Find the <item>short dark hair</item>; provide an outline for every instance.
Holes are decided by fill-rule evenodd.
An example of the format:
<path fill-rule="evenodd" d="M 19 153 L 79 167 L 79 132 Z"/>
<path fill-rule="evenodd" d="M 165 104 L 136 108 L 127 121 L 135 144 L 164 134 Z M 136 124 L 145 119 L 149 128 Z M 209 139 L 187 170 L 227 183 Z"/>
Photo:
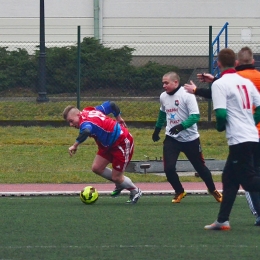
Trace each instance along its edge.
<path fill-rule="evenodd" d="M 171 81 L 173 81 L 178 80 L 176 81 L 180 82 L 180 78 L 178 74 L 176 72 L 172 71 L 169 72 L 164 75 L 164 77 L 169 77 Z"/>
<path fill-rule="evenodd" d="M 235 65 L 236 60 L 236 56 L 233 50 L 228 48 L 224 48 L 226 49 L 222 49 L 219 53 L 218 56 L 218 60 L 220 64 L 224 67 L 234 67 Z"/>
<path fill-rule="evenodd" d="M 241 49 L 238 53 L 237 58 L 240 65 L 247 64 L 252 64 L 253 62 L 253 54 L 252 50 L 248 47 L 247 46 L 242 48 Z"/>

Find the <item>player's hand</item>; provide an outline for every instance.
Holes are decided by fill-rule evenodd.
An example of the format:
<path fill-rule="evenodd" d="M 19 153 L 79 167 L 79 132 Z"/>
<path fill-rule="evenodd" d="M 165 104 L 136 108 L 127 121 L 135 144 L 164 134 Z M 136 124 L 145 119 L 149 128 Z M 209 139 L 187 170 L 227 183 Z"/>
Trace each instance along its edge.
<path fill-rule="evenodd" d="M 70 156 L 74 156 L 72 155 L 75 154 L 77 150 L 77 147 L 75 145 L 71 145 L 73 146 L 69 147 L 69 152 Z"/>
<path fill-rule="evenodd" d="M 217 123 L 216 126 L 216 128 L 218 132 L 222 132 L 226 130 L 226 128 L 225 124 L 221 124 Z"/>
<path fill-rule="evenodd" d="M 180 133 L 183 129 L 184 131 L 184 128 L 182 124 L 178 124 L 180 125 L 177 125 L 173 127 L 169 130 L 169 132 L 171 135 L 175 135 L 179 134 L 179 131 Z"/>
<path fill-rule="evenodd" d="M 210 83 L 214 81 L 214 76 L 208 73 L 203 73 L 201 74 L 197 74 L 197 79 L 201 82 L 206 82 Z"/>
<path fill-rule="evenodd" d="M 195 94 L 195 93 L 197 86 L 192 82 L 194 81 L 190 81 L 190 84 L 186 83 L 185 85 L 184 83 L 184 88 L 187 92 L 191 94 Z"/>
<path fill-rule="evenodd" d="M 161 129 L 157 127 L 156 126 L 152 135 L 152 139 L 155 143 L 156 142 L 160 140 L 159 134 Z"/>
<path fill-rule="evenodd" d="M 121 125 L 123 125 L 126 129 L 127 127 L 127 126 L 123 118 L 119 115 L 116 117 L 117 122 Z"/>

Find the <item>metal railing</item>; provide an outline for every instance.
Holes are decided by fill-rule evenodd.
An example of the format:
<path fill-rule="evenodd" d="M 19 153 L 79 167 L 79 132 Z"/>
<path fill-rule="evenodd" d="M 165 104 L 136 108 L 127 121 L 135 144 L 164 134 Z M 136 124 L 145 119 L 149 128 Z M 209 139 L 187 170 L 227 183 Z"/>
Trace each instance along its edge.
<path fill-rule="evenodd" d="M 214 75 L 220 76 L 220 72 L 218 67 L 217 64 L 217 60 L 218 60 L 217 56 L 219 52 L 222 48 L 227 48 L 228 46 L 228 27 L 229 23 L 227 21 L 219 33 L 216 37 L 214 41 L 212 43 L 212 47 L 211 45 L 212 50 L 211 54 L 212 60 L 212 65 L 211 74 Z M 224 41 L 222 41 L 223 35 L 224 32 Z M 223 45 L 224 45 L 224 47 L 220 46 Z M 222 43 L 224 44 L 221 44 Z"/>

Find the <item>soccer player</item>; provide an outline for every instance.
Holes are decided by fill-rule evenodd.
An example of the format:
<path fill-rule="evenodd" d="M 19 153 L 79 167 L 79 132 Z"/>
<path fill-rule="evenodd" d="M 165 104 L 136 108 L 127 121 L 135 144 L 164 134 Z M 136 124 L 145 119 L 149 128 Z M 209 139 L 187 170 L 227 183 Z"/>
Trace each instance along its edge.
<path fill-rule="evenodd" d="M 258 132 L 254 124 L 260 122 L 260 96 L 254 84 L 249 80 L 238 75 L 235 69 L 236 57 L 233 50 L 226 48 L 219 52 L 218 57 L 218 66 L 221 71 L 221 77 L 213 82 L 212 89 L 212 95 L 213 105 L 216 117 L 216 126 L 218 131 L 222 131 L 226 130 L 226 135 L 229 147 L 229 154 L 222 174 L 223 192 L 223 197 L 218 216 L 216 221 L 210 225 L 203 227 L 207 230 L 230 230 L 229 217 L 240 185 L 247 191 L 260 191 L 260 177 L 256 174 L 253 160 L 257 149 L 259 141 Z M 253 104 L 256 108 L 254 115 L 252 108 Z"/>
<path fill-rule="evenodd" d="M 68 122 L 70 126 L 79 129 L 79 134 L 74 144 L 69 149 L 70 156 L 76 153 L 78 146 L 89 137 L 93 137 L 98 147 L 98 151 L 92 165 L 92 171 L 102 177 L 115 183 L 116 187 L 110 196 L 115 197 L 119 195 L 123 189 L 127 189 L 130 193 L 129 200 L 125 203 L 130 204 L 135 204 L 141 196 L 142 194 L 141 190 L 133 184 L 130 178 L 129 178 L 123 174 L 132 157 L 134 149 L 134 143 L 133 138 L 126 127 L 125 123 L 120 114 L 120 108 L 113 102 L 107 101 L 100 105 L 95 107 L 86 107 L 81 111 L 73 106 L 68 106 L 64 109 L 63 114 L 64 119 Z M 115 119 L 106 116 L 111 113 L 114 115 Z M 112 163 L 112 170 L 106 166 L 110 163 Z"/>
<path fill-rule="evenodd" d="M 152 139 L 155 142 L 160 139 L 159 134 L 166 121 L 167 121 L 166 130 L 166 136 L 163 145 L 163 152 L 164 170 L 168 181 L 175 191 L 175 196 L 172 200 L 172 203 L 179 203 L 186 195 L 186 194 L 176 171 L 176 163 L 180 152 L 184 153 L 207 186 L 209 193 L 213 195 L 218 202 L 222 202 L 222 195 L 216 190 L 211 173 L 205 164 L 200 143 L 199 135 L 196 122 L 197 123 L 200 117 L 198 105 L 195 96 L 188 94 L 180 84 L 180 79 L 177 73 L 173 72 L 169 72 L 164 75 L 162 79 L 163 87 L 165 91 L 160 95 L 160 104 L 161 104 L 158 117 Z"/>
<path fill-rule="evenodd" d="M 236 64 L 235 70 L 236 68 L 237 73 L 243 77 L 247 78 L 253 82 L 259 92 L 260 92 L 260 72 L 254 68 L 254 62 L 252 50 L 248 47 L 244 47 L 238 52 Z M 260 192 L 247 192 L 246 190 L 245 194 L 249 207 L 252 213 L 256 218 L 255 225 L 260 226 Z M 192 82 L 189 84 L 185 84 L 184 87 L 187 91 L 187 92 L 192 93 L 196 95 L 211 99 L 211 89 L 197 88 L 195 84 Z M 260 176 L 260 142 L 259 142 L 257 151 L 254 156 L 254 162 L 256 173 Z M 202 74 L 198 74 L 198 79 L 202 82 L 212 82 L 217 79 L 211 74 L 204 73 Z M 259 138 L 260 140 L 260 123 L 258 123 L 257 126 Z"/>
<path fill-rule="evenodd" d="M 236 69 L 237 73 L 243 77 L 247 78 L 253 82 L 258 91 L 259 93 L 260 91 L 260 73 L 259 71 L 255 69 L 254 64 L 253 54 L 252 50 L 248 47 L 244 47 L 238 52 L 237 59 Z M 256 217 L 255 225 L 260 227 L 260 192 L 247 192 L 245 193 L 247 200 L 248 204 L 253 215 L 257 216 Z M 254 161 L 255 169 L 256 173 L 260 176 L 260 142 L 259 142 L 257 150 L 254 156 Z M 260 123 L 257 124 L 257 125 L 259 141 L 260 141 Z"/>

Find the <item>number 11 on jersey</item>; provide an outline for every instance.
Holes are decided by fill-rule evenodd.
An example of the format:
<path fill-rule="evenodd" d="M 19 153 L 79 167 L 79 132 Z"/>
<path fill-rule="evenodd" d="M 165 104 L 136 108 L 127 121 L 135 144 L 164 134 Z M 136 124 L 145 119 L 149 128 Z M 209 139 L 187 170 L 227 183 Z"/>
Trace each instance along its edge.
<path fill-rule="evenodd" d="M 243 105 L 243 109 L 251 109 L 250 106 L 250 102 L 248 93 L 246 85 L 242 85 L 242 86 L 237 85 L 237 87 L 239 91 L 242 101 Z"/>

